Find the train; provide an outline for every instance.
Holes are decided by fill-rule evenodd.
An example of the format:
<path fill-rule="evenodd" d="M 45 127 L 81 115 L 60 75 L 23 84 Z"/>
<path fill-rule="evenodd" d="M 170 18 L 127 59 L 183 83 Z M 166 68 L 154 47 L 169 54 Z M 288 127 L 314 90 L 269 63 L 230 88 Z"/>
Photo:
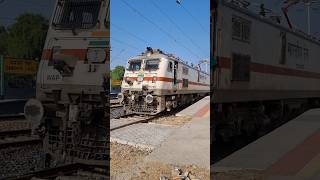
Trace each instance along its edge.
<path fill-rule="evenodd" d="M 147 47 L 146 51 L 137 56 L 133 57 L 128 60 L 128 63 L 121 86 L 121 91 L 118 95 L 119 102 L 122 104 L 126 113 L 142 114 L 147 115 L 155 115 L 166 110 L 169 111 L 179 106 L 190 103 L 199 98 L 209 94 L 210 90 L 210 78 L 209 74 L 201 70 L 200 66 L 188 65 L 188 64 L 172 54 L 168 54 L 158 49 Z"/>
<path fill-rule="evenodd" d="M 46 167 L 54 167 L 62 164 L 77 163 L 90 164 L 100 166 L 107 166 L 109 158 L 108 153 L 109 130 L 108 129 L 108 112 L 107 112 L 109 88 L 109 39 L 110 21 L 109 14 L 110 0 L 56 0 L 54 10 L 50 22 L 46 40 L 43 50 L 42 57 L 39 64 L 36 81 L 36 99 L 32 99 L 27 102 L 25 106 L 25 115 L 33 124 L 34 129 L 33 134 L 37 135 L 43 139 L 43 144 L 45 155 L 45 161 Z"/>
<path fill-rule="evenodd" d="M 274 127 L 280 125 L 309 108 L 318 107 L 320 95 L 320 85 L 319 80 L 320 76 L 318 56 L 320 49 L 320 43 L 319 39 L 294 28 L 290 28 L 283 23 L 280 18 L 276 18 L 253 12 L 250 8 L 250 2 L 237 0 L 230 1 L 224 0 L 218 0 L 212 2 L 211 13 L 211 45 L 212 49 L 211 54 L 212 73 L 211 80 L 213 117 L 212 124 L 212 133 L 213 141 L 219 139 L 225 141 L 233 140 L 240 136 L 249 136 L 262 134 Z"/>

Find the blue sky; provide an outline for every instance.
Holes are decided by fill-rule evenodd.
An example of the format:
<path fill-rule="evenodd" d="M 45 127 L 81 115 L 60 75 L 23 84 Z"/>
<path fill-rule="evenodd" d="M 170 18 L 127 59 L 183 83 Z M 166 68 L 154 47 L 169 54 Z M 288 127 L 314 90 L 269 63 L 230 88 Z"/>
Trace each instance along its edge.
<path fill-rule="evenodd" d="M 195 64 L 201 59 L 205 59 L 209 58 L 210 46 L 210 4 L 209 0 L 203 0 L 199 1 L 191 0 L 181 0 L 182 7 L 178 5 L 175 0 L 113 0 L 111 3 L 111 12 L 110 16 L 111 26 L 111 66 L 112 68 L 118 65 L 125 65 L 128 58 L 139 54 L 145 50 L 147 46 L 160 49 L 168 53 L 172 53 L 179 57 L 183 60 Z M 151 23 L 143 18 L 127 6 L 123 1 L 127 2 L 131 6 L 144 16 L 153 21 Z M 171 21 L 166 18 L 167 15 Z M 177 25 L 174 25 L 170 22 L 172 22 Z M 155 7 L 153 3 L 157 4 Z"/>

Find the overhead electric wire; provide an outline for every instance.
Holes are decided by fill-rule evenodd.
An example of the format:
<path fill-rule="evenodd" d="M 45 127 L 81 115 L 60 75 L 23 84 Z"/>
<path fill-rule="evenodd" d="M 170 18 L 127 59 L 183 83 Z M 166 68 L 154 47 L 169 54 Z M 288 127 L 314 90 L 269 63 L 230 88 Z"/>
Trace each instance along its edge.
<path fill-rule="evenodd" d="M 125 45 L 132 48 L 137 50 L 140 51 L 140 48 L 134 46 L 123 41 L 116 39 L 112 37 L 109 38 L 113 40 L 114 40 L 114 41 Z"/>
<path fill-rule="evenodd" d="M 120 57 L 120 55 L 127 49 L 121 49 L 120 52 L 118 52 L 114 57 L 113 55 L 113 59 L 116 59 Z"/>
<path fill-rule="evenodd" d="M 208 32 L 204 27 L 197 19 L 197 18 L 193 16 L 191 12 L 185 8 L 181 3 L 180 5 L 187 13 L 187 15 L 188 13 L 190 17 L 191 16 L 195 22 L 199 23 L 198 24 L 205 33 L 209 33 Z"/>
<path fill-rule="evenodd" d="M 145 16 L 138 10 L 132 6 L 127 2 L 125 0 L 121 0 L 122 2 L 134 12 L 151 24 L 157 28 L 171 39 L 176 43 L 186 49 L 189 53 L 198 58 L 201 59 L 201 57 L 199 56 L 190 49 L 184 45 L 180 43 L 176 40 L 174 36 L 173 36 L 162 28 L 156 24 L 151 20 Z"/>
<path fill-rule="evenodd" d="M 196 47 L 201 51 L 204 51 L 199 45 L 195 43 L 195 41 L 184 32 L 170 17 L 153 1 L 155 0 L 150 0 L 150 1 L 155 7 L 157 9 L 170 21 L 170 23 L 174 25 L 180 32 L 181 33 Z"/>
<path fill-rule="evenodd" d="M 124 28 L 121 27 L 111 22 L 110 22 L 112 27 L 115 27 L 120 30 L 127 33 L 136 39 L 144 43 L 149 44 L 146 40 L 145 40 L 130 32 Z"/>

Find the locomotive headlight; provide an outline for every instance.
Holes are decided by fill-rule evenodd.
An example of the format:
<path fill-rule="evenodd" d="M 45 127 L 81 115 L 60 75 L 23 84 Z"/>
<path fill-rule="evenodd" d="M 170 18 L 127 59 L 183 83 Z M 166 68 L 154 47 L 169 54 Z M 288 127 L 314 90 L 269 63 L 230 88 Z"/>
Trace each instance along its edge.
<path fill-rule="evenodd" d="M 145 99 L 146 103 L 151 104 L 153 101 L 153 96 L 149 94 L 145 97 Z"/>
<path fill-rule="evenodd" d="M 103 48 L 89 48 L 87 51 L 87 55 L 86 55 L 89 62 L 102 62 L 106 60 L 106 50 Z"/>
<path fill-rule="evenodd" d="M 136 100 L 135 99 L 135 95 L 132 95 L 131 98 L 132 101 Z"/>
<path fill-rule="evenodd" d="M 124 99 L 124 97 L 123 93 L 119 93 L 117 96 L 117 98 L 118 98 L 120 103 L 122 103 Z"/>
<path fill-rule="evenodd" d="M 44 108 L 42 104 L 39 100 L 35 99 L 31 99 L 29 100 L 28 100 L 24 107 L 24 114 L 25 118 L 31 122 L 32 135 L 33 133 L 34 135 L 34 130 L 38 128 L 41 123 L 42 117 L 43 119 L 44 112 Z"/>

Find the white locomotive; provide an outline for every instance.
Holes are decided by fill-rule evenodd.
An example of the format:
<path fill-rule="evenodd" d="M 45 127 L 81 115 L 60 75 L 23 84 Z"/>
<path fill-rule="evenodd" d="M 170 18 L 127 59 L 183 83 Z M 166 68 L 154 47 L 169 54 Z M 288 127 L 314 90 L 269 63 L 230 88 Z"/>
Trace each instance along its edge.
<path fill-rule="evenodd" d="M 219 0 L 215 1 L 211 10 L 212 28 L 211 42 L 213 66 L 212 87 L 213 92 L 214 122 L 215 134 L 223 139 L 229 139 L 241 134 L 245 134 L 249 135 L 264 131 L 266 127 L 276 124 L 280 124 L 289 119 L 289 117 L 315 105 L 320 96 L 320 70 L 319 72 L 320 63 L 318 60 L 320 49 L 320 41 L 299 31 L 287 28 L 278 21 L 252 12 L 245 6 L 240 6 L 233 1 Z"/>
<path fill-rule="evenodd" d="M 38 101 L 33 100 L 26 104 L 25 109 L 25 113 L 27 117 L 34 121 L 38 119 L 44 138 L 44 148 L 47 155 L 47 165 L 52 166 L 64 163 L 68 163 L 79 162 L 92 164 L 107 165 L 108 133 L 108 121 L 105 112 L 107 100 L 106 96 L 109 85 L 107 85 L 109 68 L 109 0 L 57 0 L 55 6 L 52 18 L 50 24 L 37 75 L 37 88 L 36 97 Z"/>
<path fill-rule="evenodd" d="M 200 70 L 200 67 L 195 67 L 188 65 L 172 55 L 163 53 L 161 50 L 153 49 L 148 47 L 146 51 L 140 55 L 129 59 L 122 83 L 121 89 L 121 93 L 119 93 L 118 97 L 124 106 L 125 111 L 140 114 L 146 114 L 153 115 L 166 110 L 170 110 L 180 105 L 188 103 L 201 96 L 208 94 L 210 90 L 210 80 L 208 74 Z"/>

